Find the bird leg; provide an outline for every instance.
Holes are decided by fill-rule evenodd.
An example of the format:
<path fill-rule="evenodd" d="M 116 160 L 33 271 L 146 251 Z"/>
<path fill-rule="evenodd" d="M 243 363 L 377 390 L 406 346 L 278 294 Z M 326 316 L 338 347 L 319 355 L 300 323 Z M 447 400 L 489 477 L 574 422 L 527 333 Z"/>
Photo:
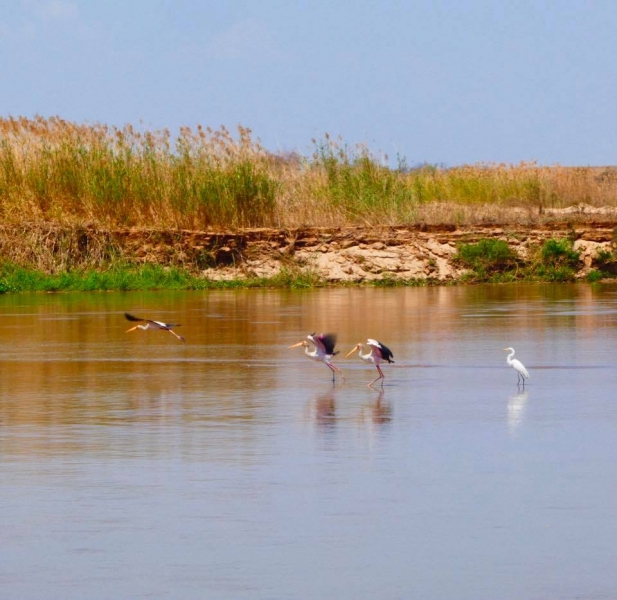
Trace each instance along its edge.
<path fill-rule="evenodd" d="M 381 379 L 382 381 L 382 388 L 383 386 L 383 379 L 385 379 L 385 376 L 382 371 L 379 365 L 376 365 L 379 374 L 377 378 L 372 381 L 368 384 L 367 383 L 368 387 L 370 387 L 376 382 Z"/>
<path fill-rule="evenodd" d="M 185 338 L 175 333 L 173 330 L 170 329 L 166 330 L 173 335 L 178 339 L 183 342 L 185 342 Z"/>
<path fill-rule="evenodd" d="M 335 374 L 337 371 L 345 382 L 346 380 L 341 370 L 336 366 L 330 363 L 324 363 L 332 370 L 333 374 L 333 382 L 335 379 Z"/>

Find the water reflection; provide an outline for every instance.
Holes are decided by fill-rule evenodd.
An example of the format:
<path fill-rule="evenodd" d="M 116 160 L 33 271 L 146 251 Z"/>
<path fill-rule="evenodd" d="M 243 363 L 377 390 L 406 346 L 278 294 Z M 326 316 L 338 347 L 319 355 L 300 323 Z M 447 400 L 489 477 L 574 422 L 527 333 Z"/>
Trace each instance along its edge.
<path fill-rule="evenodd" d="M 335 426 L 336 416 L 336 388 L 332 387 L 317 395 L 312 404 L 313 420 L 320 429 L 331 429 Z"/>
<path fill-rule="evenodd" d="M 508 400 L 507 408 L 508 420 L 508 426 L 510 433 L 516 433 L 524 418 L 528 397 L 528 391 L 525 390 L 515 395 L 511 396 Z"/>
<path fill-rule="evenodd" d="M 0 523 L 4 523 L 3 598 L 105 598 L 112 584 L 116 598 L 157 597 L 171 589 L 177 598 L 297 597 L 378 598 L 426 597 L 512 600 L 531 597 L 595 597 L 615 588 L 615 573 L 605 558 L 615 542 L 614 514 L 617 413 L 613 390 L 617 389 L 617 286 L 476 286 L 468 288 L 345 289 L 131 294 L 0 296 L 0 473 L 3 483 Z M 339 362 L 348 380 L 332 385 L 328 369 L 286 349 L 313 328 L 337 332 L 343 348 L 375 330 L 396 348 L 397 364 L 389 367 L 395 383 L 366 388 L 368 368 L 360 362 Z M 125 310 L 186 323 L 187 344 L 178 344 L 168 335 L 125 336 Z M 517 390 L 500 348 L 512 344 L 540 374 L 530 391 Z M 80 547 L 97 550 L 97 561 L 79 560 Z M 585 505 L 575 516 L 547 507 Z M 512 443 L 524 431 L 525 444 Z"/>
<path fill-rule="evenodd" d="M 379 392 L 370 409 L 371 419 L 372 423 L 379 425 L 388 424 L 392 419 L 392 404 L 384 399 L 385 390 L 381 389 Z"/>

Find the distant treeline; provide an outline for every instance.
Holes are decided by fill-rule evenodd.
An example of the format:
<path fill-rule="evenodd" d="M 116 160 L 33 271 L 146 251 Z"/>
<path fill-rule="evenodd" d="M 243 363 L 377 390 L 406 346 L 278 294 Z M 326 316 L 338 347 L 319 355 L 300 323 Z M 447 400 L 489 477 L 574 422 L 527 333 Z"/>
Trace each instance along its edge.
<path fill-rule="evenodd" d="M 364 145 L 350 146 L 325 134 L 323 140 L 313 140 L 314 151 L 309 157 L 294 153 L 271 153 L 252 137 L 250 129 L 239 127 L 235 136 L 226 129 L 181 128 L 177 136 L 167 130 L 141 131 L 129 125 L 122 128 L 75 124 L 55 117 L 47 119 L 0 118 L 0 215 L 5 224 L 24 221 L 87 224 L 108 228 L 131 226 L 183 229 L 367 225 L 449 222 L 472 224 L 544 219 L 547 210 L 583 203 L 594 206 L 617 206 L 617 170 L 610 168 L 539 166 L 535 163 L 467 165 L 453 168 L 425 165 L 409 168 L 403 159 L 393 168 L 386 156 L 374 154 Z"/>

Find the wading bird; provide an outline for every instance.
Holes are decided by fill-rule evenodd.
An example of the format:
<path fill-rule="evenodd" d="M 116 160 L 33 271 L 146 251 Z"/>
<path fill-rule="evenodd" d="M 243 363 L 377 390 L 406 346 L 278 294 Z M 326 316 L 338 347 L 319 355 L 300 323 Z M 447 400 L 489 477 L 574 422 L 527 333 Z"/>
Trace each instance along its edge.
<path fill-rule="evenodd" d="M 367 384 L 369 387 L 376 382 L 381 379 L 383 384 L 383 380 L 385 377 L 379 364 L 385 361 L 389 363 L 394 363 L 393 354 L 390 349 L 383 344 L 373 339 L 367 339 L 367 344 L 370 348 L 368 352 L 364 354 L 363 353 L 364 344 L 359 343 L 344 357 L 347 358 L 352 355 L 355 351 L 359 351 L 359 356 L 363 361 L 375 364 L 379 374 L 377 378 Z"/>
<path fill-rule="evenodd" d="M 130 321 L 144 323 L 136 325 L 126 331 L 127 333 L 138 329 L 145 331 L 149 329 L 155 329 L 167 331 L 183 342 L 185 342 L 185 338 L 175 333 L 172 328 L 180 326 L 180 324 L 166 323 L 137 317 L 125 312 L 125 318 Z"/>
<path fill-rule="evenodd" d="M 335 380 L 335 374 L 339 373 L 344 382 L 345 378 L 341 370 L 335 365 L 331 363 L 332 358 L 339 352 L 334 350 L 336 342 L 336 335 L 331 333 L 321 334 L 317 335 L 314 333 L 307 336 L 308 341 L 304 340 L 296 344 L 289 346 L 289 348 L 293 348 L 301 346 L 305 347 L 305 354 L 311 359 L 322 362 L 332 371 L 333 383 Z M 309 342 L 313 343 L 314 349 L 311 351 Z"/>
<path fill-rule="evenodd" d="M 512 347 L 504 348 L 504 351 L 509 351 L 510 353 L 507 358 L 507 364 L 513 368 L 517 373 L 517 385 L 520 385 L 521 380 L 524 388 L 526 378 L 527 380 L 530 376 L 527 370 L 521 362 L 517 359 L 513 359 L 515 351 Z"/>

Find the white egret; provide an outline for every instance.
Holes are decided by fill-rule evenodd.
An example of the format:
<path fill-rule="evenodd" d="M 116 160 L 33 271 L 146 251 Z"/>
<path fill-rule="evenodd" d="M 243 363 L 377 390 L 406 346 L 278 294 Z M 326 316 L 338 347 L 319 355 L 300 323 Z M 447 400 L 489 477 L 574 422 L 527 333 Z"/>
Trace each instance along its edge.
<path fill-rule="evenodd" d="M 377 381 L 381 379 L 383 384 L 383 380 L 385 376 L 379 364 L 383 362 L 394 363 L 393 354 L 389 348 L 376 340 L 368 338 L 367 340 L 367 344 L 370 348 L 368 352 L 363 354 L 364 345 L 359 343 L 344 357 L 347 358 L 350 356 L 357 350 L 362 361 L 373 363 L 376 367 L 379 374 L 377 378 L 367 384 L 369 387 Z"/>
<path fill-rule="evenodd" d="M 336 342 L 336 335 L 332 333 L 321 334 L 317 335 L 314 333 L 307 336 L 307 339 L 288 347 L 293 348 L 301 346 L 305 347 L 305 354 L 311 359 L 322 362 L 332 371 L 333 377 L 333 382 L 335 379 L 335 373 L 339 373 L 344 382 L 345 378 L 341 370 L 335 365 L 331 363 L 332 358 L 339 352 L 334 350 Z M 314 349 L 311 351 L 309 342 L 313 343 Z"/>
<path fill-rule="evenodd" d="M 530 378 L 529 373 L 523 364 L 517 359 L 513 359 L 515 352 L 514 348 L 508 347 L 503 350 L 510 352 L 507 358 L 507 364 L 513 368 L 517 373 L 517 383 L 519 386 L 522 380 L 523 387 L 525 384 L 525 380 Z"/>
<path fill-rule="evenodd" d="M 138 329 L 145 331 L 149 329 L 155 329 L 167 331 L 183 342 L 185 342 L 185 338 L 173 332 L 172 328 L 180 326 L 180 324 L 166 323 L 137 317 L 125 312 L 125 318 L 130 321 L 144 323 L 136 325 L 126 331 L 127 333 Z"/>

